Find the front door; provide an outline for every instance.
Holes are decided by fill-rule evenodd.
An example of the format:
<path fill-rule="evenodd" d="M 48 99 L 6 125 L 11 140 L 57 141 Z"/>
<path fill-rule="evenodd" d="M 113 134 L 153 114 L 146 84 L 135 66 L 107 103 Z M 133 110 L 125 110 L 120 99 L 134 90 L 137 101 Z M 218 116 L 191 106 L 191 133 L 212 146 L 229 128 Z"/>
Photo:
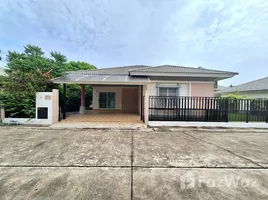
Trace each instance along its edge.
<path fill-rule="evenodd" d="M 122 110 L 123 112 L 132 113 L 138 113 L 138 100 L 139 102 L 138 95 L 138 88 L 122 88 Z"/>

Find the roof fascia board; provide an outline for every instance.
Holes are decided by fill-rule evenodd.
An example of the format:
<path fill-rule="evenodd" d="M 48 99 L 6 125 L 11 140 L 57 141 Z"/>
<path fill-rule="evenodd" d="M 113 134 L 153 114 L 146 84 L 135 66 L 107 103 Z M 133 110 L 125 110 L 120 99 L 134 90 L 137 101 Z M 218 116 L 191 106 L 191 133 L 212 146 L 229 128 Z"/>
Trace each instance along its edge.
<path fill-rule="evenodd" d="M 85 84 L 92 85 L 92 84 L 96 85 L 100 84 L 104 85 L 102 84 L 113 85 L 147 85 L 151 83 L 149 82 L 106 82 L 104 83 L 103 81 L 97 82 L 91 81 L 93 82 L 89 81 L 76 81 L 78 82 L 74 81 L 59 81 L 56 80 L 52 81 L 53 83 L 64 84 L 64 83 L 67 84 Z"/>

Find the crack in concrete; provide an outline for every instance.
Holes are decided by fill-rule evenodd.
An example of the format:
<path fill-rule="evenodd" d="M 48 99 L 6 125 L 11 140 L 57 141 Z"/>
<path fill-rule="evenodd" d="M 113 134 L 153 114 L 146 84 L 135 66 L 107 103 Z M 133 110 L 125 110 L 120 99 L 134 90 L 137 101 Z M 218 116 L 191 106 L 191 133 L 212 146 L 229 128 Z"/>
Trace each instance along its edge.
<path fill-rule="evenodd" d="M 136 167 L 136 169 L 140 168 L 141 169 L 228 169 L 232 169 L 242 170 L 253 169 L 268 170 L 268 167 L 238 167 L 240 166 L 228 167 L 220 166 L 220 167 L 200 166 L 156 166 L 144 166 L 140 165 L 134 166 L 130 167 L 132 166 L 77 166 L 73 165 L 65 166 L 39 165 L 0 165 L 0 168 L 112 168 L 117 169 L 115 168 L 123 169 L 121 168 L 129 169 L 133 168 L 133 171 Z"/>
<path fill-rule="evenodd" d="M 131 134 L 131 200 L 133 200 L 133 171 L 134 157 L 134 135 L 132 131 Z"/>
<path fill-rule="evenodd" d="M 263 168 L 263 166 L 256 162 L 246 157 L 235 153 L 228 149 L 222 147 L 216 144 L 209 142 L 206 141 L 202 139 L 195 137 L 188 133 L 185 132 L 187 131 L 182 131 L 182 133 L 190 137 L 195 139 L 206 143 L 212 145 L 225 151 L 235 156 L 248 161 L 249 162 L 250 162 L 262 168 Z"/>
<path fill-rule="evenodd" d="M 33 168 L 47 168 L 45 167 L 50 168 L 131 168 L 131 166 L 126 165 L 121 166 L 105 165 L 95 165 L 97 166 L 91 165 L 0 165 L 0 168 L 7 168 L 5 167 L 13 168 L 17 168 L 21 167 L 28 168 L 26 167 Z"/>

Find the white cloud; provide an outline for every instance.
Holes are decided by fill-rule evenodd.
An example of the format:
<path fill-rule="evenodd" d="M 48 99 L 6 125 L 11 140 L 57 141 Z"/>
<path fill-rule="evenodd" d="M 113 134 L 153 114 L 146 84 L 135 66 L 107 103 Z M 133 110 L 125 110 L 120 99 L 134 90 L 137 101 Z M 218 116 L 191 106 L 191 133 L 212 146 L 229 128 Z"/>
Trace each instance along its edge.
<path fill-rule="evenodd" d="M 0 48 L 16 49 L 20 46 L 30 43 L 39 45 L 47 51 L 52 50 L 58 50 L 65 54 L 71 59 L 85 60 L 100 67 L 131 64 L 150 64 L 155 65 L 164 63 L 208 67 L 241 72 L 241 75 L 234 79 L 232 83 L 239 83 L 264 76 L 267 67 L 268 39 L 268 0 L 235 0 L 132 0 L 128 1 L 122 0 L 79 0 L 75 1 L 67 0 L 23 0 L 9 0 L 0 4 Z M 233 80 L 225 82 L 228 85 Z"/>

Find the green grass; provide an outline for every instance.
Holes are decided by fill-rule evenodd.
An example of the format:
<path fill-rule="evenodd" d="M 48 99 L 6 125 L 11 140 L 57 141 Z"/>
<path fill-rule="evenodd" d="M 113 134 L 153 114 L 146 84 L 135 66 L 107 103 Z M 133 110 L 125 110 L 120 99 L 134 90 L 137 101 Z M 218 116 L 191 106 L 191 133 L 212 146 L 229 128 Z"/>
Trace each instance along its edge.
<path fill-rule="evenodd" d="M 228 121 L 231 122 L 245 122 L 247 121 L 247 117 L 246 114 L 236 113 L 230 113 L 229 111 L 228 116 Z M 260 121 L 265 122 L 266 119 L 265 116 L 261 116 L 251 115 L 249 113 L 248 120 L 248 121 L 252 122 L 256 121 L 258 122 Z"/>

